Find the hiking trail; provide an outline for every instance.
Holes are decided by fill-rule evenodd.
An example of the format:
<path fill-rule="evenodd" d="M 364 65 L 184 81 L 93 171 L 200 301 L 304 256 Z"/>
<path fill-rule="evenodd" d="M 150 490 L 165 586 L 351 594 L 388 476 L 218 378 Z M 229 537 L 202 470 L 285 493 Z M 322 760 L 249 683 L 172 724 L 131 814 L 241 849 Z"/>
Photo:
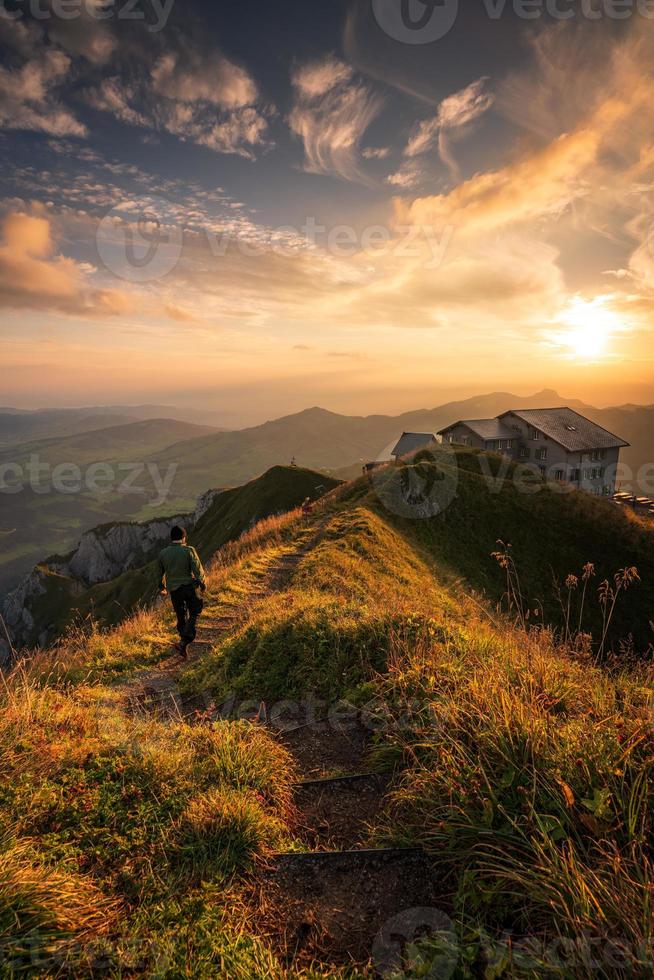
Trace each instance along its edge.
<path fill-rule="evenodd" d="M 360 712 L 342 710 L 329 717 L 287 727 L 271 725 L 264 705 L 251 722 L 261 724 L 293 754 L 299 776 L 294 788 L 296 819 L 292 829 L 304 850 L 275 854 L 253 874 L 249 893 L 255 926 L 287 964 L 375 968 L 371 957 L 379 945 L 381 930 L 402 913 L 434 906 L 438 899 L 433 870 L 423 852 L 415 849 L 381 848 L 374 845 L 374 826 L 384 807 L 393 784 L 393 774 L 373 770 L 369 757 L 373 730 Z M 190 662 L 199 661 L 206 652 L 245 622 L 251 608 L 276 592 L 284 591 L 303 559 L 319 541 L 324 519 L 301 531 L 294 546 L 286 546 L 263 568 L 253 568 L 247 603 L 238 603 L 208 588 L 195 642 L 191 647 Z M 179 693 L 177 679 L 186 662 L 173 655 L 154 668 L 141 671 L 120 685 L 126 710 L 155 716 L 164 721 L 212 724 L 221 722 L 221 707 L 206 695 L 188 696 Z M 394 934 L 392 956 L 399 957 L 404 939 Z M 382 955 L 388 952 L 382 942 Z"/>

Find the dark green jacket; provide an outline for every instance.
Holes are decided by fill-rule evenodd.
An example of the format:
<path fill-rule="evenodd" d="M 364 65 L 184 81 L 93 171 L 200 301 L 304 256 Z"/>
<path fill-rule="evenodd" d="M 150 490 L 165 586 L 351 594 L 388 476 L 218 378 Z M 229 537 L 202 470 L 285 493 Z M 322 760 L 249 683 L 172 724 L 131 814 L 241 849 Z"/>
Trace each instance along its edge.
<path fill-rule="evenodd" d="M 206 585 L 205 573 L 199 557 L 196 551 L 193 547 L 180 543 L 173 543 L 160 552 L 159 561 L 160 579 L 159 584 L 160 588 L 166 587 L 170 593 L 185 585 L 197 584 Z"/>

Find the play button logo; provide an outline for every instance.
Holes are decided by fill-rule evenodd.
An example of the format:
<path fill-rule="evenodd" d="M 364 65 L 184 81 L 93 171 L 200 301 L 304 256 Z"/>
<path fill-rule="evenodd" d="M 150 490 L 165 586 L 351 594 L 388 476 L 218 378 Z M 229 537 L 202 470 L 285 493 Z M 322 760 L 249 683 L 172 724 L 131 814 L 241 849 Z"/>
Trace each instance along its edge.
<path fill-rule="evenodd" d="M 408 44 L 430 44 L 442 38 L 453 28 L 458 12 L 458 0 L 372 0 L 373 13 L 380 28 L 389 36 L 398 41 Z"/>

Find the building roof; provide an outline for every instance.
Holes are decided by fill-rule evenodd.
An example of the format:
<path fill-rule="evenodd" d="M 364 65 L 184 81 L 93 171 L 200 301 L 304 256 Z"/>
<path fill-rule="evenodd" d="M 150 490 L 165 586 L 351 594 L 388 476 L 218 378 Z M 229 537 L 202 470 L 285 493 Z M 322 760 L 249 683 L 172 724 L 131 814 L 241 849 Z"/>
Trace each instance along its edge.
<path fill-rule="evenodd" d="M 467 420 L 461 420 L 439 431 L 441 435 L 460 425 L 465 426 L 484 441 L 490 441 L 504 439 L 514 439 L 517 435 L 498 418 L 489 418 L 491 419 Z"/>
<path fill-rule="evenodd" d="M 434 433 L 404 432 L 391 452 L 391 456 L 397 457 L 401 457 L 424 448 L 433 443 L 438 442 Z"/>
<path fill-rule="evenodd" d="M 499 416 L 500 421 L 511 415 L 518 417 L 562 446 L 569 452 L 583 452 L 592 450 L 622 447 L 628 447 L 628 443 L 570 408 L 512 410 Z"/>

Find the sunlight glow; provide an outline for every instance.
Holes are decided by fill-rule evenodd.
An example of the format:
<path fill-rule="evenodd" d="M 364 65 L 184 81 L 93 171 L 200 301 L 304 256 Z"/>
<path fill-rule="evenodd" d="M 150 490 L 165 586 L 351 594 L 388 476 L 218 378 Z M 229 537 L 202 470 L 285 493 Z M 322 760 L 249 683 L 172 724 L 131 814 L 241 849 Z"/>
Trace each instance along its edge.
<path fill-rule="evenodd" d="M 621 318 L 613 311 L 607 307 L 607 297 L 601 296 L 590 301 L 579 297 L 572 300 L 557 320 L 564 328 L 553 335 L 554 344 L 567 350 L 572 357 L 586 361 L 596 361 L 607 355 L 610 342 L 617 333 L 624 329 Z"/>

